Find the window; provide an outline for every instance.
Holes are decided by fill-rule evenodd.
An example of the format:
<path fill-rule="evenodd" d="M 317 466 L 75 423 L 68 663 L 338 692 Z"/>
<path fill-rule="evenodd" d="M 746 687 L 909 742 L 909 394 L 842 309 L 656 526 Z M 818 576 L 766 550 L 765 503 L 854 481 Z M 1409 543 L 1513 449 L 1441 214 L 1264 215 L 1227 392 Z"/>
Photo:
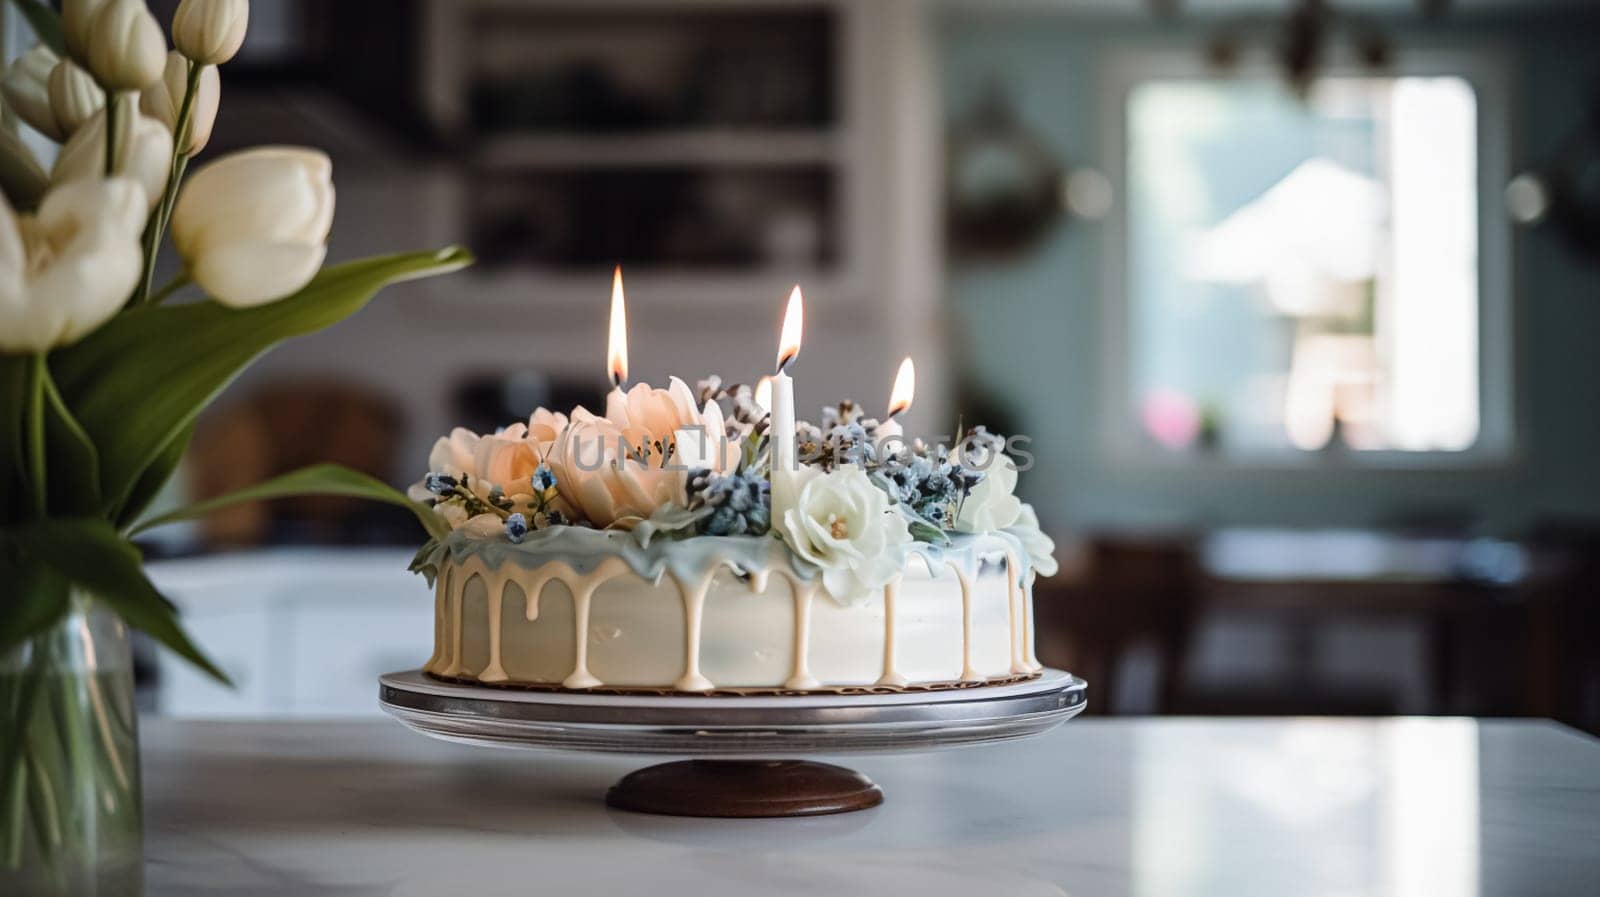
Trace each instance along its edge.
<path fill-rule="evenodd" d="M 1510 425 L 1501 357 L 1509 342 L 1500 318 L 1505 299 L 1485 289 L 1480 207 L 1484 181 L 1479 136 L 1486 124 L 1478 90 L 1466 77 L 1445 70 L 1384 76 L 1335 74 L 1318 81 L 1306 97 L 1297 97 L 1269 72 L 1234 78 L 1160 74 L 1129 79 L 1121 92 L 1126 196 L 1122 282 L 1125 286 L 1117 404 L 1127 437 L 1169 458 L 1208 454 L 1227 459 L 1411 461 L 1503 455 Z"/>

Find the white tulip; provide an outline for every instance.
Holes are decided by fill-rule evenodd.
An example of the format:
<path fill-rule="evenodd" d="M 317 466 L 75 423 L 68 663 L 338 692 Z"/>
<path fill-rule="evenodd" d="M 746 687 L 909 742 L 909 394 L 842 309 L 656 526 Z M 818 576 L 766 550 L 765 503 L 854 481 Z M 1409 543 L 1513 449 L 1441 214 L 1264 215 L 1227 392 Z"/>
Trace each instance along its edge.
<path fill-rule="evenodd" d="M 109 0 L 64 0 L 61 10 L 61 20 L 67 51 L 74 58 L 81 62 L 87 61 L 90 36 L 96 16 Z"/>
<path fill-rule="evenodd" d="M 0 127 L 0 193 L 21 208 L 34 208 L 48 186 L 48 177 L 31 150 L 18 136 Z"/>
<path fill-rule="evenodd" d="M 165 38 L 160 27 L 143 0 L 110 0 L 96 15 L 89 33 L 87 67 L 104 87 L 112 91 L 141 90 L 160 78 L 164 69 L 167 50 Z"/>
<path fill-rule="evenodd" d="M 171 222 L 173 242 L 194 280 L 220 303 L 235 307 L 257 306 L 293 294 L 309 282 L 323 263 L 335 205 L 329 157 L 319 151 L 289 147 L 267 147 L 231 154 L 202 167 L 186 180 L 177 200 Z"/>
<path fill-rule="evenodd" d="M 174 43 L 187 58 L 203 64 L 216 65 L 227 62 L 235 55 L 242 44 L 247 30 L 249 7 L 247 0 L 182 0 L 173 18 L 172 33 Z"/>
<path fill-rule="evenodd" d="M 69 136 L 60 129 L 51 105 L 49 81 L 59 59 L 54 52 L 41 43 L 16 59 L 6 71 L 0 83 L 0 94 L 8 105 L 23 121 L 48 138 L 59 142 Z"/>
<path fill-rule="evenodd" d="M 145 114 L 162 122 L 176 137 L 179 124 L 178 120 L 188 83 L 188 60 L 177 51 L 171 51 L 162 78 L 143 90 L 140 100 L 140 108 Z M 191 156 L 201 151 L 209 141 L 220 103 L 220 77 L 215 66 L 202 66 L 195 96 L 191 108 L 191 126 L 188 142 L 179 150 Z"/>
<path fill-rule="evenodd" d="M 116 174 L 128 176 L 140 182 L 152 209 L 164 192 L 170 172 L 173 138 L 161 122 L 138 114 L 136 97 L 132 94 L 118 96 L 118 137 Z M 56 185 L 75 180 L 101 178 L 105 171 L 106 115 L 103 109 L 80 128 L 63 147 L 52 172 L 51 182 Z"/>
<path fill-rule="evenodd" d="M 59 131 L 69 138 L 98 111 L 104 107 L 106 95 L 91 75 L 69 59 L 59 61 L 51 73 L 49 81 L 49 94 L 50 104 Z"/>
<path fill-rule="evenodd" d="M 77 341 L 117 313 L 134 289 L 142 272 L 141 235 L 148 209 L 142 188 L 130 179 L 80 180 L 54 189 L 46 195 L 36 215 L 16 215 L 0 200 L 0 352 L 40 352 Z"/>
<path fill-rule="evenodd" d="M 906 521 L 860 467 L 844 466 L 825 473 L 814 467 L 801 468 L 795 504 L 772 524 L 795 555 L 821 568 L 824 588 L 835 601 L 847 605 L 860 603 L 903 571 L 905 561 L 898 547 L 912 541 Z"/>

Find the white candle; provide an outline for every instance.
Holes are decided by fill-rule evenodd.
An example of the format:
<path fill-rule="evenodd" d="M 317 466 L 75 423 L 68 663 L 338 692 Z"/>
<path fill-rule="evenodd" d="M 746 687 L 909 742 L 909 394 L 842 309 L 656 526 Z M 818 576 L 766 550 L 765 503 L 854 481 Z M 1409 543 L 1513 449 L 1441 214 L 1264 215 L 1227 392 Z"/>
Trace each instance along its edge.
<path fill-rule="evenodd" d="M 898 421 L 898 417 L 910 408 L 914 397 L 915 379 L 914 365 L 911 358 L 907 357 L 901 362 L 891 390 L 886 420 L 879 424 L 877 434 L 880 441 L 893 437 L 897 438 L 903 435 L 902 428 Z"/>
<path fill-rule="evenodd" d="M 772 518 L 775 523 L 795 503 L 796 495 L 795 479 L 798 468 L 796 456 L 796 422 L 794 409 L 793 380 L 786 372 L 800 350 L 803 312 L 803 298 L 798 284 L 791 293 L 784 318 L 777 357 L 776 372 L 771 379 L 771 416 L 769 434 L 771 453 L 771 481 Z"/>

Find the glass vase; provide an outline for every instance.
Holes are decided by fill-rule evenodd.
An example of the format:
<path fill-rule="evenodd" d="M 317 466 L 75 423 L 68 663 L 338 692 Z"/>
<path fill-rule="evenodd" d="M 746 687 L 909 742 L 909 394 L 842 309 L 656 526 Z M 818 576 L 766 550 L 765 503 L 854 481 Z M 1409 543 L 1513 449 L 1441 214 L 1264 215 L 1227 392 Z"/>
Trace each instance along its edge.
<path fill-rule="evenodd" d="M 0 893 L 8 897 L 141 895 L 142 891 L 142 817 L 132 655 L 128 628 L 116 614 L 80 595 L 74 595 L 64 619 L 0 657 Z"/>

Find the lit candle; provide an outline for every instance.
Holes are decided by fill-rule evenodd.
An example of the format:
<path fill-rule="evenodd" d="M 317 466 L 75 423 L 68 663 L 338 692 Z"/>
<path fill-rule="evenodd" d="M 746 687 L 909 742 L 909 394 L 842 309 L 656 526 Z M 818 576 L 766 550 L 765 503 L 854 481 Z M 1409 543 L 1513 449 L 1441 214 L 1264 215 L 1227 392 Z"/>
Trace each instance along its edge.
<path fill-rule="evenodd" d="M 914 366 L 911 358 L 907 357 L 901 363 L 891 389 L 886 420 L 879 424 L 877 434 L 880 440 L 904 435 L 897 418 L 911 407 L 914 396 L 915 382 Z"/>
<path fill-rule="evenodd" d="M 772 376 L 763 376 L 758 380 L 754 392 L 754 401 L 762 410 L 770 414 L 772 407 Z"/>
<path fill-rule="evenodd" d="M 796 459 L 796 427 L 792 378 L 786 372 L 797 356 L 801 345 L 803 302 L 801 290 L 797 284 L 791 292 L 783 322 L 776 362 L 776 371 L 771 380 L 771 422 L 770 427 L 772 520 L 777 521 L 793 505 L 796 498 L 794 480 L 798 469 Z"/>
<path fill-rule="evenodd" d="M 612 402 L 624 402 L 623 384 L 628 380 L 628 350 L 625 303 L 620 266 L 616 266 L 614 273 L 610 310 L 607 362 L 607 374 L 614 388 L 607 396 L 608 409 Z"/>

